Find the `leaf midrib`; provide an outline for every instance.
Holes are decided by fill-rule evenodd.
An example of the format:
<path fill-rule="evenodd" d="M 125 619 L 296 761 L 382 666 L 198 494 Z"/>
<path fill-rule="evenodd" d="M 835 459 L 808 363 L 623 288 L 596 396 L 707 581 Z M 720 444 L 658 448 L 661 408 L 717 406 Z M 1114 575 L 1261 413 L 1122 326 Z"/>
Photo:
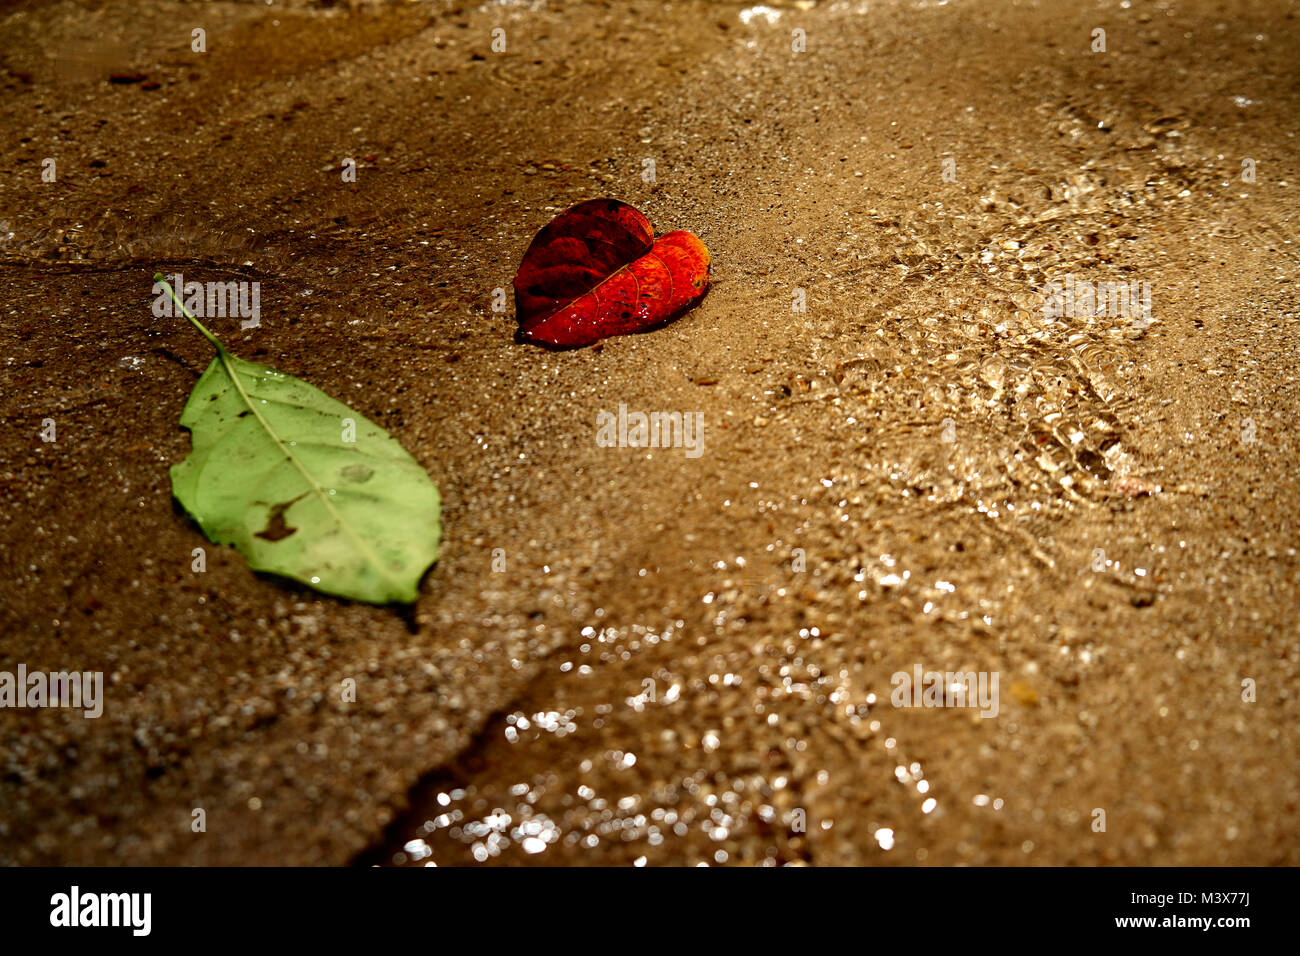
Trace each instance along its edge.
<path fill-rule="evenodd" d="M 533 328 L 553 318 L 587 296 L 593 296 L 597 302 L 601 302 L 598 290 L 625 270 L 631 270 L 633 266 L 646 258 L 653 258 L 663 266 L 669 280 L 669 301 L 675 288 L 675 284 L 670 267 L 653 251 L 659 239 L 655 239 L 646 252 L 616 269 L 590 289 L 561 304 L 553 311 L 533 323 Z M 640 299 L 640 283 L 634 270 L 631 274 L 636 286 L 636 299 Z"/>
<path fill-rule="evenodd" d="M 399 593 L 403 593 L 402 582 L 390 574 L 378 555 L 367 542 L 337 511 L 324 489 L 281 439 L 258 409 L 243 386 L 237 371 L 230 360 L 232 356 L 223 348 L 219 348 L 218 357 L 241 398 L 267 434 L 288 460 L 292 462 L 340 527 L 353 539 L 386 581 Z"/>

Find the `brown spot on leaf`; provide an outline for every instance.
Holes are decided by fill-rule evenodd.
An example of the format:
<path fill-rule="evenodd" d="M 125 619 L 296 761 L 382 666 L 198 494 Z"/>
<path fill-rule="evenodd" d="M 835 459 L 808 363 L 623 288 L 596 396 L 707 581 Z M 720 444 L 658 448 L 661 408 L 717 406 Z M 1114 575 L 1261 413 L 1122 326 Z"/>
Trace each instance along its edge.
<path fill-rule="evenodd" d="M 298 529 L 288 525 L 283 513 L 307 493 L 303 494 L 289 501 L 277 504 L 271 507 L 266 526 L 262 531 L 256 533 L 256 537 L 273 542 L 279 541 L 294 534 Z"/>

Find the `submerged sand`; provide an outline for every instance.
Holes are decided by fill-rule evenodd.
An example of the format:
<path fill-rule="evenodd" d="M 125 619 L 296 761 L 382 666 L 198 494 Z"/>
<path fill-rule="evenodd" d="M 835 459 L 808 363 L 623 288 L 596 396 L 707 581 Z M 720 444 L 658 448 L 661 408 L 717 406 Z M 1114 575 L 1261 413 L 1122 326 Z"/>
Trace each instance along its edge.
<path fill-rule="evenodd" d="M 7 863 L 1062 864 L 1297 864 L 1297 442 L 1297 18 L 1291 4 L 958 2 L 416 4 L 9 4 L 0 13 L 5 149 L 0 180 L 0 333 L 0 667 L 104 672 L 103 717 L 58 710 L 0 709 L 0 860 Z M 190 447 L 176 420 L 210 350 L 185 324 L 151 315 L 152 272 L 260 283 L 261 328 L 213 322 L 231 352 L 308 380 L 383 425 L 427 468 L 445 499 L 443 551 L 410 612 L 352 604 L 250 572 L 237 552 L 207 545 L 207 572 L 190 570 L 202 534 L 172 502 L 168 470 Z M 691 229 L 711 248 L 714 284 L 703 305 L 666 329 L 560 355 L 513 342 L 514 318 L 491 309 L 535 231 L 566 206 L 598 195 L 635 203 L 660 230 Z M 702 453 L 598 446 L 597 415 L 627 409 L 700 414 Z M 891 675 L 916 670 L 998 675 L 998 715 L 967 707 L 893 707 Z M 1042 313 L 1049 281 L 1149 283 L 1152 319 Z"/>

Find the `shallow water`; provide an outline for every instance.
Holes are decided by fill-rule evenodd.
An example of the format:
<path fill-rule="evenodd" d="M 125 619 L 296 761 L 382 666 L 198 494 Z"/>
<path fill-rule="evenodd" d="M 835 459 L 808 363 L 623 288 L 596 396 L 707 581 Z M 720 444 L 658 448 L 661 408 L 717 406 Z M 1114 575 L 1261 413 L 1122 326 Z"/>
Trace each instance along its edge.
<path fill-rule="evenodd" d="M 22 148 L 4 162 L 29 180 L 51 150 L 71 180 L 38 192 L 0 181 L 6 336 L 4 457 L 5 659 L 104 667 L 117 698 L 93 727 L 52 714 L 0 715 L 10 777 L 0 787 L 0 858 L 22 862 L 345 862 L 417 864 L 1296 863 L 1295 414 L 1295 23 L 1282 3 L 1226 14 L 1210 3 L 1114 5 L 1078 13 L 1051 4 L 814 4 L 421 4 L 360 10 L 211 5 L 210 54 L 185 54 L 164 7 L 84 15 L 67 3 L 5 14 L 0 29 L 18 78 L 0 116 Z M 384 425 L 429 469 L 447 502 L 444 551 L 412 613 L 348 605 L 249 574 L 237 555 L 213 549 L 204 580 L 186 571 L 198 533 L 172 510 L 165 471 L 189 446 L 174 422 L 205 356 L 203 343 L 148 314 L 148 274 L 261 280 L 263 327 L 218 329 L 234 352 L 308 379 Z M 637 204 L 660 231 L 692 229 L 712 250 L 714 285 L 702 306 L 664 330 L 562 355 L 514 344 L 512 316 L 490 311 L 533 233 L 562 208 L 600 194 Z M 595 416 L 617 408 L 701 413 L 704 454 L 596 446 Z M 891 677 L 921 670 L 999 675 L 998 716 L 967 707 L 893 707 Z M 1049 281 L 1150 283 L 1152 316 L 1043 315 Z M 47 414 L 68 422 L 56 446 L 27 441 Z M 104 83 L 106 72 L 143 71 L 159 88 Z M 217 822 L 198 840 L 187 827 L 197 803 Z M 356 705 L 336 699 L 345 677 L 359 680 Z M 1088 52 L 1097 25 L 1107 26 L 1109 53 Z M 360 160 L 355 185 L 339 178 L 347 156 Z"/>

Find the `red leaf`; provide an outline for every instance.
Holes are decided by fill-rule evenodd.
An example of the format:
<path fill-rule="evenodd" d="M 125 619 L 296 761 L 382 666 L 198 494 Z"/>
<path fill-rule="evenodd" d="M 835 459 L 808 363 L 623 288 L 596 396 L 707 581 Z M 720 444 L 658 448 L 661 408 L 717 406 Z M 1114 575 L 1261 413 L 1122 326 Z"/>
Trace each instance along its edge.
<path fill-rule="evenodd" d="M 557 216 L 537 234 L 524 256 L 514 283 L 517 316 L 522 339 L 563 349 L 589 345 L 607 337 L 638 332 L 661 326 L 685 313 L 702 299 L 709 283 L 709 250 L 690 232 L 669 232 L 655 241 L 649 221 L 634 207 L 610 198 L 582 202 Z"/>

